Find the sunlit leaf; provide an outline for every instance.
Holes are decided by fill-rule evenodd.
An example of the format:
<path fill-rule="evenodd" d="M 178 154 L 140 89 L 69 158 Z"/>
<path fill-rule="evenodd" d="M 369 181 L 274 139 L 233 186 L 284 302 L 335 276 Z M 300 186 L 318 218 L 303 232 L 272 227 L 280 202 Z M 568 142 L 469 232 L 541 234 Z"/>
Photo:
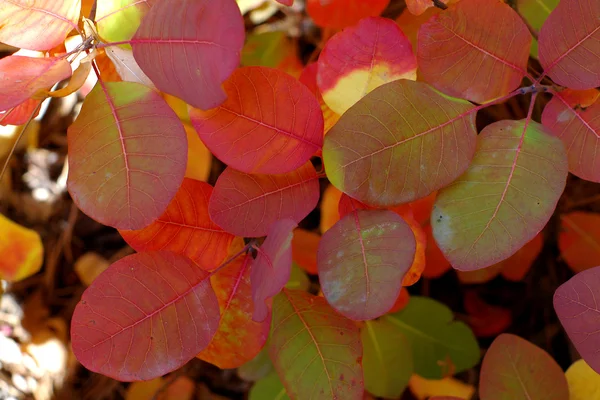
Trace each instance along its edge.
<path fill-rule="evenodd" d="M 539 233 L 555 210 L 557 202 L 565 187 L 567 174 L 567 161 L 564 146 L 541 125 L 533 121 L 523 120 L 515 121 L 503 120 L 487 126 L 479 135 L 475 156 L 466 173 L 450 186 L 439 191 L 432 215 L 431 222 L 435 239 L 443 253 L 456 270 L 474 270 L 484 268 L 508 258 Z"/>
<path fill-rule="evenodd" d="M 561 256 L 572 270 L 577 273 L 594 267 L 600 264 L 600 214 L 586 212 L 576 211 L 567 214 L 561 215 L 561 230 L 559 235 L 558 246 L 560 250 Z"/>
<path fill-rule="evenodd" d="M 508 329 L 512 322 L 512 314 L 510 309 L 505 308 L 488 304 L 481 299 L 475 291 L 469 291 L 465 294 L 463 303 L 465 310 L 469 315 L 467 321 L 474 333 L 478 337 L 493 337 L 503 332 Z"/>
<path fill-rule="evenodd" d="M 588 400 L 597 398 L 600 393 L 600 375 L 592 369 L 591 370 L 590 366 L 582 359 L 576 361 L 569 367 L 565 373 L 569 388 L 569 400 Z"/>
<path fill-rule="evenodd" d="M 600 267 L 595 267 L 581 272 L 577 274 L 559 287 L 554 294 L 554 308 L 562 325 L 581 356 L 596 372 L 600 374 L 600 354 L 598 350 L 600 343 L 600 328 L 599 324 L 597 299 L 600 295 Z"/>
<path fill-rule="evenodd" d="M 105 40 L 109 42 L 117 42 L 131 39 L 140 25 L 142 19 L 150 9 L 155 0 L 103 0 L 97 2 L 95 20 L 99 35 Z"/>
<path fill-rule="evenodd" d="M 539 60 L 544 69 L 544 73 L 550 77 L 557 84 L 579 90 L 592 88 L 600 86 L 600 2 L 595 1 L 569 0 L 561 0 L 559 4 L 549 16 L 542 27 L 539 36 Z"/>
<path fill-rule="evenodd" d="M 116 46 L 112 46 L 105 49 L 106 54 L 110 59 L 115 67 L 116 70 L 122 80 L 130 82 L 135 82 L 154 88 L 154 84 L 152 82 L 144 73 L 134 59 L 132 50 L 123 48 Z"/>
<path fill-rule="evenodd" d="M 333 112 L 325 102 L 318 87 L 317 83 L 318 63 L 314 62 L 306 66 L 299 77 L 299 81 L 305 84 L 315 96 L 319 102 L 323 116 L 324 122 L 324 135 L 335 125 L 341 116 Z"/>
<path fill-rule="evenodd" d="M 381 86 L 367 95 L 347 111 L 326 136 L 323 150 L 324 162 L 328 177 L 333 185 L 350 196 L 369 205 L 385 207 L 417 200 L 452 182 L 466 170 L 475 150 L 476 135 L 474 106 L 468 102 L 443 95 L 424 83 L 407 80 L 398 80 Z"/>
<path fill-rule="evenodd" d="M 383 319 L 388 321 L 403 333 L 408 340 L 413 353 L 414 372 L 425 378 L 432 379 L 440 379 L 451 373 L 458 373 L 472 367 L 478 363 L 480 354 L 479 346 L 473 334 L 467 325 L 459 321 L 455 321 L 451 310 L 441 303 L 427 297 L 411 296 L 409 303 L 401 312 L 385 315 Z"/>
<path fill-rule="evenodd" d="M 586 92 L 577 92 L 567 91 L 554 94 L 552 99 L 545 107 L 542 116 L 542 123 L 556 136 L 562 140 L 567 150 L 569 165 L 569 171 L 583 179 L 600 183 L 600 161 L 597 156 L 597 148 L 600 144 L 600 102 L 592 102 L 592 104 L 580 104 L 589 100 L 578 95 L 586 95 Z M 596 94 L 600 92 L 594 89 L 592 93 Z"/>
<path fill-rule="evenodd" d="M 532 37 L 527 27 L 517 13 L 501 0 L 462 0 L 448 10 L 435 16 L 420 28 L 418 36 L 417 58 L 420 72 L 425 80 L 446 94 L 481 103 L 507 94 L 518 87 L 526 73 Z"/>
<path fill-rule="evenodd" d="M 96 279 L 84 293 L 73 314 L 71 333 L 73 350 L 79 361 L 89 370 L 123 381 L 147 380 L 161 376 L 182 366 L 208 345 L 219 325 L 219 306 L 215 294 L 210 285 L 208 274 L 188 259 L 170 252 L 150 252 L 131 255 L 118 261 Z"/>
<path fill-rule="evenodd" d="M 176 193 L 184 177 L 186 165 L 187 143 L 183 126 L 175 114 L 157 92 L 140 84 L 131 82 L 100 82 L 85 99 L 81 112 L 68 131 L 69 168 L 68 189 L 74 201 L 83 212 L 102 223 L 120 229 L 140 229 L 148 225 L 161 216 Z"/>
<path fill-rule="evenodd" d="M 311 274 L 317 274 L 317 253 L 321 237 L 319 234 L 302 229 L 296 229 L 294 232 L 294 236 L 292 240 L 292 255 L 293 261 L 305 271 Z"/>
<path fill-rule="evenodd" d="M 480 400 L 569 400 L 569 395 L 567 382 L 560 367 L 547 352 L 520 337 L 510 334 L 502 334 L 496 338 L 486 353 L 482 363 L 479 386 Z"/>
<path fill-rule="evenodd" d="M 339 202 L 343 193 L 336 188 L 332 185 L 328 185 L 323 194 L 321 201 L 321 214 L 320 229 L 321 233 L 325 233 L 329 229 L 340 219 L 338 208 Z"/>
<path fill-rule="evenodd" d="M 308 215 L 316 206 L 319 198 L 319 184 L 316 172 L 311 163 L 308 162 L 296 170 L 285 174 L 273 175 L 252 175 L 241 172 L 229 167 L 220 175 L 215 186 L 215 190 L 209 205 L 209 212 L 213 221 L 227 231 L 237 236 L 254 237 L 265 236 L 272 223 L 280 219 L 289 218 L 298 223 Z"/>
<path fill-rule="evenodd" d="M 0 2 L 0 41 L 13 46 L 33 50 L 50 50 L 63 42 L 69 32 L 77 27 L 77 22 L 80 14 L 81 0 L 65 0 L 61 1 L 51 0 L 11 0 Z"/>
<path fill-rule="evenodd" d="M 406 222 L 395 213 L 385 210 L 361 210 L 349 213 L 324 234 L 319 245 L 318 258 L 318 266 L 319 278 L 323 292 L 329 303 L 342 314 L 354 320 L 366 320 L 376 318 L 386 313 L 393 305 L 399 294 L 403 277 L 410 267 L 414 257 L 416 245 L 414 235 Z"/>
<path fill-rule="evenodd" d="M 335 113 L 342 114 L 369 92 L 386 83 L 399 79 L 408 79 L 415 80 L 417 66 L 410 42 L 395 22 L 389 19 L 378 17 L 363 18 L 356 26 L 349 27 L 338 33 L 328 40 L 319 57 L 317 81 L 325 102 Z"/>
<path fill-rule="evenodd" d="M 475 393 L 475 389 L 472 385 L 464 383 L 457 379 L 450 377 L 438 380 L 432 380 L 423 378 L 415 374 L 411 378 L 409 384 L 411 392 L 415 395 L 418 400 L 470 400 Z"/>
<path fill-rule="evenodd" d="M 186 256 L 206 270 L 214 269 L 225 259 L 230 244 L 234 236 L 224 231 L 209 218 L 208 207 L 214 189 L 207 183 L 185 178 L 180 188 L 162 215 L 150 225 L 140 230 L 120 230 L 121 235 L 130 246 L 140 252 L 144 251 L 167 250 Z"/>
<path fill-rule="evenodd" d="M 282 383 L 278 375 L 274 372 L 263 378 L 257 381 L 250 390 L 249 395 L 249 400 L 290 400 Z"/>
<path fill-rule="evenodd" d="M 430 0 L 407 0 L 406 2 L 407 10 L 411 13 L 417 16 L 422 14 L 429 8 L 434 7 L 434 1 Z M 440 0 L 441 3 L 445 4 L 449 2 L 449 0 Z"/>
<path fill-rule="evenodd" d="M 52 57 L 42 58 L 37 58 L 13 55 L 0 59 L 0 110 L 7 110 L 24 102 L 41 90 L 48 89 L 56 83 L 71 76 L 71 66 L 65 59 Z"/>
<path fill-rule="evenodd" d="M 235 0 L 172 0 L 157 2 L 146 15 L 131 41 L 134 57 L 141 68 L 159 90 L 181 98 L 194 107 L 208 109 L 218 106 L 225 101 L 226 95 L 221 86 L 239 64 L 241 51 L 244 40 L 244 24 Z"/>
<path fill-rule="evenodd" d="M 304 291 L 285 290 L 275 297 L 273 307 L 273 324 L 272 335 L 269 342 L 269 352 L 279 376 L 292 399 L 316 399 L 329 400 L 335 398 L 347 400 L 362 400 L 363 392 L 363 377 L 361 364 L 362 350 L 359 330 L 353 322 L 335 312 L 323 297 L 314 296 Z"/>
<path fill-rule="evenodd" d="M 26 124 L 30 117 L 35 118 L 39 112 L 39 109 L 34 115 L 34 111 L 38 107 L 41 101 L 33 99 L 29 99 L 24 102 L 13 108 L 12 108 L 7 111 L 0 111 L 0 125 L 4 126 L 9 125 L 21 125 Z"/>
<path fill-rule="evenodd" d="M 362 363 L 364 370 L 365 389 L 376 396 L 387 398 L 399 398 L 407 386 L 413 371 L 413 358 L 409 342 L 396 327 L 386 320 L 366 321 L 361 328 L 361 339 L 363 346 L 363 358 Z"/>
<path fill-rule="evenodd" d="M 281 219 L 271 224 L 269 228 L 267 238 L 258 250 L 258 254 L 252 264 L 251 269 L 250 276 L 252 287 L 252 297 L 254 304 L 254 312 L 252 318 L 255 321 L 262 321 L 269 316 L 269 308 L 267 302 L 279 293 L 289 280 L 292 264 L 291 242 L 293 235 L 293 231 L 297 226 L 295 222 L 289 219 Z"/>
<path fill-rule="evenodd" d="M 331 0 L 327 1 L 317 0 L 307 0 L 306 8 L 309 15 L 317 26 L 329 28 L 340 29 L 357 24 L 362 18 L 380 15 L 389 4 L 390 0 L 371 0 L 367 1 L 361 0 Z"/>
<path fill-rule="evenodd" d="M 306 163 L 314 153 L 322 147 L 323 139 L 323 117 L 317 100 L 304 85 L 282 71 L 263 67 L 245 67 L 237 69 L 224 85 L 228 98 L 220 107 L 207 111 L 196 109 L 190 109 L 191 121 L 203 141 L 217 158 L 240 171 L 250 173 L 281 174 L 292 171 Z"/>
<path fill-rule="evenodd" d="M 37 232 L 24 227 L 8 219 L 4 215 L 0 214 L 0 247 L 0 253 L 2 256 L 0 259 L 0 279 L 15 282 L 28 277 L 38 272 L 42 265 L 44 251 L 41 239 Z"/>
<path fill-rule="evenodd" d="M 517 0 L 517 8 L 519 12 L 532 28 L 539 32 L 540 29 L 552 11 L 559 4 L 559 0 Z M 538 42 L 534 38 L 531 48 L 531 55 L 536 58 L 538 58 Z"/>

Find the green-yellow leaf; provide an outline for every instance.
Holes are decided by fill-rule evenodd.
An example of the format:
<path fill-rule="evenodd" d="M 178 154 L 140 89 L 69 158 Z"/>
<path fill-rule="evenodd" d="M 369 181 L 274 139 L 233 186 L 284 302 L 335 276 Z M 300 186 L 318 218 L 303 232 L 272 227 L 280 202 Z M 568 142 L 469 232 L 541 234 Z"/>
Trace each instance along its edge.
<path fill-rule="evenodd" d="M 249 400 L 288 400 L 290 399 L 286 392 L 286 391 L 278 376 L 274 371 L 267 376 L 257 381 L 251 389 L 249 395 Z"/>

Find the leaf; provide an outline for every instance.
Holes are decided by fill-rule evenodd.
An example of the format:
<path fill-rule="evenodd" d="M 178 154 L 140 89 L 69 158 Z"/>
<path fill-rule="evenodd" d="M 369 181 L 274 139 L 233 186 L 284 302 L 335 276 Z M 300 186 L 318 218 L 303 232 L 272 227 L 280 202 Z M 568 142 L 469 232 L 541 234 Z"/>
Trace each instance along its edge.
<path fill-rule="evenodd" d="M 587 400 L 597 398 L 600 393 L 600 376 L 582 359 L 576 361 L 569 367 L 565 373 L 569 388 L 569 400 Z"/>
<path fill-rule="evenodd" d="M 149 251 L 166 250 L 188 257 L 201 268 L 205 270 L 211 270 L 218 266 L 227 256 L 228 250 L 234 236 L 224 231 L 210 219 L 208 208 L 209 202 L 213 193 L 213 189 L 209 184 L 184 177 L 182 185 L 162 215 L 151 224 L 141 230 L 123 230 L 119 232 L 125 241 L 134 249 L 139 252 Z"/>
<path fill-rule="evenodd" d="M 443 253 L 455 269 L 465 271 L 485 268 L 508 258 L 539 233 L 555 210 L 557 202 L 565 187 L 567 174 L 567 162 L 564 147 L 558 139 L 551 136 L 543 126 L 533 121 L 524 120 L 514 121 L 504 120 L 488 125 L 479 135 L 475 156 L 468 170 L 450 186 L 441 190 L 438 194 L 431 219 L 435 239 Z"/>
<path fill-rule="evenodd" d="M 271 323 L 270 318 L 258 323 L 251 320 L 254 307 L 250 281 L 251 270 L 250 266 L 253 260 L 251 255 L 241 255 L 231 264 L 220 270 L 210 278 L 219 302 L 221 317 L 219 328 L 208 347 L 198 354 L 198 358 L 211 363 L 222 369 L 236 368 L 255 357 L 264 345 L 268 337 Z"/>
<path fill-rule="evenodd" d="M 313 94 L 314 94 L 318 101 L 323 115 L 324 123 L 324 135 L 336 124 L 340 117 L 341 116 L 337 114 L 325 103 L 317 84 L 318 62 L 314 62 L 307 65 L 302 72 L 299 78 L 299 81 L 306 85 Z"/>
<path fill-rule="evenodd" d="M 537 258 L 541 251 L 543 246 L 543 236 L 541 232 L 529 242 L 509 258 L 499 263 L 502 267 L 501 273 L 504 278 L 508 280 L 517 282 L 522 280 L 525 276 L 533 263 Z"/>
<path fill-rule="evenodd" d="M 32 50 L 49 50 L 61 44 L 71 30 L 76 29 L 81 7 L 81 0 L 66 0 L 62 1 L 50 0 L 11 0 L 0 3 L 0 42 L 21 48 Z"/>
<path fill-rule="evenodd" d="M 435 6 L 433 0 L 407 0 L 406 2 L 407 10 L 414 15 L 418 16 L 424 13 L 427 9 Z M 441 3 L 445 4 L 449 2 L 449 0 L 440 0 Z"/>
<path fill-rule="evenodd" d="M 78 258 L 74 266 L 75 271 L 81 282 L 86 286 L 91 285 L 94 280 L 110 266 L 110 263 L 103 257 L 97 253 L 89 251 Z"/>
<path fill-rule="evenodd" d="M 274 368 L 269 356 L 267 346 L 265 346 L 257 355 L 257 356 L 237 369 L 238 376 L 244 380 L 254 382 L 262 379 L 268 376 L 272 372 L 274 372 Z"/>
<path fill-rule="evenodd" d="M 452 269 L 450 263 L 448 262 L 439 248 L 433 237 L 431 224 L 428 224 L 424 229 L 427 236 L 425 260 L 426 258 L 426 266 L 422 275 L 429 279 L 433 279 L 438 278 L 445 274 L 448 270 Z"/>
<path fill-rule="evenodd" d="M 490 281 L 499 275 L 502 269 L 500 263 L 476 270 L 462 271 L 456 271 L 460 282 L 466 284 L 481 284 L 486 283 Z M 508 258 L 506 261 L 511 258 Z"/>
<path fill-rule="evenodd" d="M 340 29 L 357 24 L 362 19 L 367 17 L 380 15 L 389 4 L 390 0 L 371 0 L 367 1 L 361 0 L 332 0 L 328 1 L 316 0 L 307 0 L 306 7 L 308 13 L 316 25 L 326 28 Z"/>
<path fill-rule="evenodd" d="M 548 75 L 556 84 L 579 90 L 594 88 L 600 85 L 600 3 L 594 1 L 562 0 L 546 20 L 539 33 L 539 60 L 544 70 L 544 75 Z"/>
<path fill-rule="evenodd" d="M 295 263 L 304 270 L 309 273 L 315 275 L 318 273 L 317 266 L 317 253 L 321 237 L 319 234 L 302 229 L 295 229 L 292 241 L 292 258 Z"/>
<path fill-rule="evenodd" d="M 76 357 L 87 369 L 121 381 L 149 380 L 163 375 L 184 365 L 209 344 L 219 325 L 219 305 L 208 279 L 209 275 L 185 257 L 164 251 L 133 254 L 121 259 L 100 275 L 84 293 L 74 312 L 71 327 L 72 346 Z"/>
<path fill-rule="evenodd" d="M 410 300 L 410 296 L 408 290 L 403 286 L 401 289 L 400 293 L 394 304 L 390 310 L 388 310 L 388 313 L 395 313 L 400 311 L 406 307 Z"/>
<path fill-rule="evenodd" d="M 314 153 L 322 147 L 323 139 L 323 120 L 317 100 L 304 85 L 282 71 L 261 67 L 246 67 L 237 69 L 224 85 L 228 98 L 220 107 L 207 111 L 190 109 L 191 120 L 201 139 L 216 157 L 237 170 L 248 173 L 279 174 L 293 171 L 307 162 Z"/>
<path fill-rule="evenodd" d="M 109 42 L 116 42 L 129 40 L 133 37 L 140 25 L 142 19 L 150 9 L 155 1 L 153 0 L 103 0 L 96 3 L 96 16 L 95 21 L 99 35 L 105 40 Z M 106 50 L 111 49 L 116 49 L 116 46 L 106 47 Z"/>
<path fill-rule="evenodd" d="M 366 320 L 376 318 L 386 313 L 394 304 L 400 292 L 403 277 L 410 267 L 414 257 L 416 245 L 414 235 L 406 222 L 395 213 L 385 210 L 362 210 L 352 212 L 344 217 L 322 236 L 317 257 L 318 263 L 319 280 L 326 299 L 341 314 L 354 320 Z"/>
<path fill-rule="evenodd" d="M 0 259 L 0 279 L 15 282 L 22 280 L 38 272 L 42 265 L 44 257 L 44 251 L 40 235 L 36 232 L 20 225 L 8 219 L 4 215 L 0 214 L 0 242 L 0 253 L 2 256 Z"/>
<path fill-rule="evenodd" d="M 13 125 L 21 125 L 26 124 L 30 117 L 33 119 L 39 114 L 39 109 L 34 113 L 34 112 L 38 107 L 41 102 L 40 100 L 29 99 L 24 102 L 7 111 L 0 111 L 0 126 Z"/>
<path fill-rule="evenodd" d="M 317 174 L 311 163 L 307 162 L 295 171 L 284 174 L 274 175 L 252 175 L 241 172 L 229 167 L 220 175 L 215 186 L 215 190 L 209 205 L 209 212 L 212 220 L 227 231 L 237 236 L 254 237 L 265 236 L 271 224 L 278 220 L 288 218 L 298 223 L 308 215 L 316 206 L 319 198 L 319 183 Z"/>
<path fill-rule="evenodd" d="M 559 0 L 517 0 L 517 9 L 518 11 L 532 28 L 539 32 L 540 29 L 552 11 L 559 4 Z M 534 39 L 532 42 L 531 52 L 530 53 L 534 58 L 538 59 L 538 42 Z"/>
<path fill-rule="evenodd" d="M 399 398 L 408 385 L 413 369 L 412 352 L 408 341 L 389 321 L 383 320 L 366 321 L 361 328 L 361 340 L 363 344 L 363 359 L 362 363 L 364 370 L 365 390 L 378 397 L 391 398 Z"/>
<path fill-rule="evenodd" d="M 293 4 L 294 0 L 275 0 L 279 3 L 283 5 L 290 6 L 294 5 Z"/>
<path fill-rule="evenodd" d="M 412 46 L 406 36 L 394 21 L 380 17 L 369 17 L 363 19 L 356 25 L 345 29 L 328 40 L 319 56 L 317 82 L 326 104 L 337 114 L 342 114 L 368 93 L 380 86 L 393 80 L 404 79 L 416 80 L 417 70 L 416 58 L 412 50 Z"/>
<path fill-rule="evenodd" d="M 149 381 L 134 382 L 128 386 L 125 396 L 125 400 L 192 400 L 195 389 L 195 383 L 189 378 L 185 376 L 181 376 L 170 383 L 170 380 L 165 378 L 156 378 Z"/>
<path fill-rule="evenodd" d="M 332 227 L 340 218 L 338 210 L 338 205 L 340 200 L 343 193 L 333 186 L 329 184 L 324 191 L 321 201 L 321 211 L 320 230 L 322 234 Z"/>
<path fill-rule="evenodd" d="M 472 385 L 464 383 L 454 378 L 450 377 L 439 380 L 427 380 L 415 374 L 411 378 L 409 385 L 411 392 L 415 395 L 418 400 L 462 400 L 466 399 L 469 400 L 475 395 L 475 389 Z"/>
<path fill-rule="evenodd" d="M 384 85 L 374 90 L 348 110 L 326 136 L 323 151 L 325 168 L 331 183 L 344 193 L 369 205 L 386 207 L 416 200 L 427 196 L 436 190 L 449 184 L 465 171 L 474 153 L 476 140 L 475 109 L 471 103 L 442 95 L 424 83 L 405 80 L 398 80 Z"/>
<path fill-rule="evenodd" d="M 335 312 L 324 299 L 305 292 L 286 289 L 275 297 L 273 307 L 273 327 L 269 344 L 269 353 L 279 376 L 291 399 L 328 399 L 363 400 L 363 377 L 361 364 L 362 352 L 359 330 L 353 322 Z"/>
<path fill-rule="evenodd" d="M 56 83 L 71 76 L 71 66 L 65 59 L 53 57 L 41 58 L 36 58 L 13 55 L 0 59 L 0 110 L 6 110 L 19 105 L 29 99 L 41 90 L 48 89 Z"/>
<path fill-rule="evenodd" d="M 471 290 L 466 292 L 463 301 L 465 310 L 469 314 L 468 323 L 477 337 L 494 337 L 508 329 L 512 323 L 512 314 L 510 309 L 487 304 L 484 300 L 479 297 L 475 291 Z"/>
<path fill-rule="evenodd" d="M 205 182 L 209 179 L 212 167 L 212 155 L 199 138 L 195 130 L 189 123 L 185 123 L 184 126 L 186 133 L 188 144 L 187 164 L 185 176 L 189 178 Z"/>
<path fill-rule="evenodd" d="M 419 29 L 417 55 L 419 69 L 424 80 L 448 95 L 482 103 L 502 96 L 517 88 L 527 73 L 527 66 L 532 38 L 527 27 L 516 12 L 501 0 L 462 0 L 446 11 L 433 17 Z"/>
<path fill-rule="evenodd" d="M 592 268 L 600 264 L 600 224 L 600 214 L 576 211 L 567 214 L 561 215 L 561 230 L 559 235 L 558 246 L 562 257 L 570 268 L 576 273 Z"/>
<path fill-rule="evenodd" d="M 167 2 L 159 0 L 145 16 L 135 34 L 130 41 L 135 59 L 143 71 L 152 81 L 160 91 L 179 97 L 192 106 L 203 109 L 210 109 L 218 106 L 226 100 L 226 95 L 221 86 L 239 64 L 241 51 L 244 40 L 244 24 L 239 10 L 234 0 L 222 0 L 217 2 L 210 0 L 172 0 Z"/>
<path fill-rule="evenodd" d="M 561 92 L 555 94 L 552 99 L 546 106 L 542 114 L 542 123 L 556 136 L 562 140 L 567 150 L 569 171 L 581 178 L 600 183 L 600 175 L 596 149 L 600 144 L 600 102 L 594 102 L 588 106 L 583 106 L 579 103 L 583 100 L 574 92 Z M 600 93 L 594 89 L 595 94 Z"/>
<path fill-rule="evenodd" d="M 394 325 L 408 340 L 413 353 L 414 372 L 422 377 L 429 379 L 440 379 L 449 374 L 462 372 L 478 364 L 480 355 L 479 346 L 473 334 L 468 326 L 462 322 L 453 320 L 454 317 L 451 310 L 441 303 L 429 298 L 417 296 L 411 296 L 409 303 L 401 312 L 385 315 L 383 319 Z"/>
<path fill-rule="evenodd" d="M 247 36 L 241 55 L 241 66 L 259 66 L 271 68 L 278 68 L 285 67 L 286 60 L 297 58 L 296 54 L 298 50 L 295 42 L 290 40 L 285 32 L 281 31 L 266 31 L 268 32 L 253 33 Z"/>
<path fill-rule="evenodd" d="M 305 271 L 300 268 L 295 262 L 292 262 L 292 266 L 289 279 L 284 288 L 298 290 L 309 291 L 311 284 L 310 280 L 308 276 Z"/>
<path fill-rule="evenodd" d="M 278 294 L 283 288 L 289 280 L 292 265 L 291 242 L 293 235 L 293 230 L 297 226 L 295 222 L 289 219 L 283 219 L 272 223 L 269 229 L 267 237 L 261 247 L 257 249 L 258 253 L 252 264 L 250 275 L 252 287 L 252 297 L 254 304 L 254 311 L 252 319 L 257 322 L 265 320 L 269 314 L 269 308 L 267 305 L 267 301 Z"/>
<path fill-rule="evenodd" d="M 600 339 L 598 325 L 598 311 L 597 298 L 600 294 L 597 290 L 600 286 L 600 267 L 595 267 L 578 273 L 566 282 L 559 286 L 554 295 L 554 308 L 562 325 L 578 352 L 596 373 L 600 373 L 600 354 L 597 350 L 600 345 Z"/>
<path fill-rule="evenodd" d="M 249 400 L 289 400 L 289 398 L 282 383 L 277 374 L 273 372 L 266 377 L 259 380 L 251 387 L 249 394 Z"/>
<path fill-rule="evenodd" d="M 501 334 L 494 341 L 486 353 L 482 363 L 479 388 L 481 400 L 569 400 L 569 395 L 567 382 L 560 367 L 547 352 L 520 337 L 510 334 Z"/>
<path fill-rule="evenodd" d="M 132 50 L 121 48 L 117 46 L 105 47 L 106 56 L 107 55 L 113 63 L 118 74 L 123 81 L 136 82 L 152 88 L 154 88 L 153 82 L 145 75 L 135 60 Z"/>
<path fill-rule="evenodd" d="M 100 223 L 120 229 L 132 230 L 144 228 L 162 215 L 179 188 L 184 177 L 187 143 L 183 126 L 175 114 L 157 92 L 140 84 L 131 82 L 110 82 L 104 83 L 100 81 L 84 101 L 80 114 L 68 130 L 68 155 L 69 165 L 68 188 L 73 200 L 82 211 Z"/>

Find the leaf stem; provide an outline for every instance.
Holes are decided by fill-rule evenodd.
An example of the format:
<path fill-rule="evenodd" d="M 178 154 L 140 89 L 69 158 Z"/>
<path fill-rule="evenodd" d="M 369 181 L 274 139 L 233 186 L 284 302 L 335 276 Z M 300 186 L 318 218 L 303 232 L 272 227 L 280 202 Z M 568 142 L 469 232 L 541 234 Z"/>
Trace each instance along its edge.
<path fill-rule="evenodd" d="M 255 239 L 251 239 L 244 247 L 244 248 L 225 261 L 216 268 L 214 270 L 210 271 L 210 276 L 214 275 L 228 265 L 235 260 L 240 256 L 245 253 L 252 248 L 254 248 L 255 243 Z"/>

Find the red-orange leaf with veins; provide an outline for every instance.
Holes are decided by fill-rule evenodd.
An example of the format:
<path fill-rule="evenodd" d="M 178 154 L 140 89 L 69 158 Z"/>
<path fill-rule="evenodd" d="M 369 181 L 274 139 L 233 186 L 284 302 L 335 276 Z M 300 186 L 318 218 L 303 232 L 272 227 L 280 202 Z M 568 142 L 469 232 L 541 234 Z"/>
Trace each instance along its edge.
<path fill-rule="evenodd" d="M 71 333 L 73 350 L 78 360 L 89 370 L 123 381 L 149 380 L 163 375 L 184 365 L 209 344 L 219 325 L 219 304 L 208 279 L 209 274 L 184 257 L 170 252 L 163 251 L 134 254 L 121 259 L 100 275 L 84 293 L 73 314 Z"/>
<path fill-rule="evenodd" d="M 41 102 L 41 100 L 29 99 L 17 106 L 6 111 L 0 111 L 0 125 L 21 125 L 27 123 L 30 117 L 34 118 L 38 115 L 39 109 L 33 116 L 32 114 Z"/>
<path fill-rule="evenodd" d="M 323 146 L 323 118 L 318 101 L 307 87 L 289 75 L 279 70 L 263 67 L 244 67 L 236 70 L 223 86 L 228 98 L 220 107 L 207 111 L 190 108 L 190 118 L 201 139 L 216 157 L 236 169 L 248 173 L 278 174 L 293 171 L 308 161 L 313 154 Z"/>
<path fill-rule="evenodd" d="M 67 60 L 55 57 L 41 58 L 36 58 L 13 55 L 0 59 L 0 111 L 7 110 L 20 104 L 26 101 L 40 90 L 48 89 L 58 82 L 71 76 L 71 67 Z"/>
<path fill-rule="evenodd" d="M 446 94 L 480 103 L 505 95 L 519 86 L 523 77 L 527 75 L 527 66 L 532 38 L 527 27 L 517 13 L 501 0 L 462 0 L 457 4 L 433 18 L 419 28 L 417 54 L 419 70 L 425 80 Z"/>
<path fill-rule="evenodd" d="M 81 7 L 81 0 L 5 0 L 0 3 L 0 41 L 13 46 L 33 50 L 49 50 L 61 44 L 71 30 L 76 29 Z"/>
<path fill-rule="evenodd" d="M 229 167 L 219 176 L 209 204 L 209 211 L 211 219 L 218 225 L 227 231 L 237 236 L 254 237 L 265 236 L 271 224 L 280 219 L 289 218 L 298 223 L 308 215 L 316 206 L 319 198 L 319 185 L 317 173 L 311 163 L 307 162 L 301 167 L 294 171 L 285 174 L 273 175 L 252 175 L 241 172 Z"/>
<path fill-rule="evenodd" d="M 142 229 L 161 216 L 178 190 L 184 177 L 186 167 L 187 139 L 182 123 L 158 92 L 138 83 L 128 82 L 99 82 L 84 101 L 81 112 L 75 122 L 68 129 L 69 170 L 68 189 L 74 201 L 81 210 L 95 220 L 118 229 Z"/>
<path fill-rule="evenodd" d="M 340 29 L 357 24 L 362 18 L 380 15 L 388 5 L 391 0 L 329 0 L 325 1 L 321 0 L 308 0 L 306 6 L 307 12 L 317 26 L 328 28 Z"/>
<path fill-rule="evenodd" d="M 134 57 L 143 71 L 161 91 L 179 97 L 192 106 L 204 109 L 215 108 L 226 100 L 226 95 L 221 86 L 239 64 L 244 40 L 244 27 L 243 20 L 235 0 L 170 0 L 157 2 L 144 17 L 141 24 L 131 41 Z"/>
<path fill-rule="evenodd" d="M 569 171 L 581 178 L 595 182 L 600 182 L 600 158 L 599 154 L 600 148 L 600 102 L 589 99 L 590 92 L 600 93 L 595 89 L 583 92 L 572 91 L 558 92 L 546 106 L 542 114 L 542 122 L 551 132 L 562 140 L 567 150 L 569 165 Z"/>
<path fill-rule="evenodd" d="M 191 259 L 203 269 L 208 270 L 215 268 L 225 259 L 230 244 L 234 236 L 224 231 L 209 218 L 208 207 L 213 190 L 209 184 L 185 177 L 181 186 L 163 214 L 150 225 L 140 230 L 121 230 L 120 233 L 127 243 L 138 252 L 158 250 L 168 250 L 186 256 Z"/>
<path fill-rule="evenodd" d="M 319 278 L 325 298 L 340 313 L 354 320 L 366 320 L 376 318 L 388 312 L 398 298 L 402 284 L 402 279 L 411 266 L 415 255 L 416 244 L 415 237 L 408 224 L 394 212 L 387 210 L 354 210 L 345 216 L 323 235 L 318 250 L 318 266 Z"/>
<path fill-rule="evenodd" d="M 588 89 L 600 86 L 600 3 L 596 0 L 562 0 L 548 17 L 540 30 L 539 39 L 539 60 L 544 69 L 544 74 L 549 76 L 555 83 L 574 89 Z"/>

